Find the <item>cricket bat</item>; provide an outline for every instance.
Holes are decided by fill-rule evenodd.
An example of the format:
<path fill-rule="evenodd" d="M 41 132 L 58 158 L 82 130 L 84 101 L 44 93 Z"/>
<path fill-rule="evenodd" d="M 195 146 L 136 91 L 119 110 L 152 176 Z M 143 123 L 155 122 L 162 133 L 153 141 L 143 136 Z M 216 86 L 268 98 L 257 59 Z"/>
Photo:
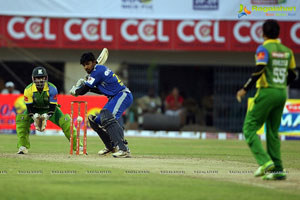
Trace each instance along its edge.
<path fill-rule="evenodd" d="M 97 59 L 98 64 L 103 65 L 104 65 L 106 61 L 108 58 L 109 53 L 107 48 L 103 48 L 103 49 Z"/>

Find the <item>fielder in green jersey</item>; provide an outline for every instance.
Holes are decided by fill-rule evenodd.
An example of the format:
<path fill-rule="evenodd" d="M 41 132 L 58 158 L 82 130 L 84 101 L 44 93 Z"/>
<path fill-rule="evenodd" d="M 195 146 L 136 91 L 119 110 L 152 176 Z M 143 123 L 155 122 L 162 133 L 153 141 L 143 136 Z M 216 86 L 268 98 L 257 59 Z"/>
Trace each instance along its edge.
<path fill-rule="evenodd" d="M 267 20 L 263 25 L 263 29 L 264 43 L 257 48 L 256 55 L 256 68 L 254 72 L 242 89 L 237 92 L 237 100 L 240 102 L 242 98 L 252 86 L 256 83 L 257 91 L 254 100 L 253 106 L 249 108 L 244 122 L 243 129 L 247 144 L 248 144 L 256 160 L 260 167 L 256 171 L 254 175 L 256 177 L 263 176 L 263 180 L 282 180 L 286 179 L 286 174 L 284 171 L 281 158 L 280 145 L 278 130 L 280 126 L 282 114 L 287 97 L 287 85 L 296 78 L 295 66 L 296 67 L 294 56 L 292 50 L 280 43 L 278 39 L 280 27 L 276 20 Z M 260 140 L 260 139 L 256 133 L 261 128 L 264 123 L 266 124 L 266 131 L 267 153 L 264 149 Z"/>
<path fill-rule="evenodd" d="M 32 78 L 33 82 L 26 87 L 24 91 L 24 99 L 27 109 L 23 114 L 18 114 L 16 117 L 16 129 L 18 140 L 17 146 L 19 149 L 18 154 L 27 154 L 30 147 L 29 135 L 30 131 L 30 126 L 33 122 L 37 130 L 42 131 L 46 129 L 47 120 L 49 120 L 60 127 L 63 131 L 67 139 L 70 140 L 70 116 L 67 114 L 63 114 L 59 107 L 57 103 L 57 95 L 58 93 L 56 87 L 52 83 L 48 82 L 48 77 L 46 69 L 43 67 L 35 67 L 32 73 Z M 74 151 L 76 147 L 76 137 L 74 137 L 73 144 L 74 142 Z M 73 126 L 74 135 L 78 134 Z M 82 144 L 80 144 L 81 150 L 82 148 Z"/>

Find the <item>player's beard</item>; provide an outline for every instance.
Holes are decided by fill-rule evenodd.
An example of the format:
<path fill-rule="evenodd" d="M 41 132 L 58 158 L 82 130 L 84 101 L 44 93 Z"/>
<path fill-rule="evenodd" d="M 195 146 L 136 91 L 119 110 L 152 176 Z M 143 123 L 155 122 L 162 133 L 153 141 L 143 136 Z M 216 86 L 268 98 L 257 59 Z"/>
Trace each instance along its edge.
<path fill-rule="evenodd" d="M 88 73 L 86 74 L 90 74 L 91 72 L 92 71 L 88 69 L 84 70 Z"/>
<path fill-rule="evenodd" d="M 46 81 L 38 81 L 36 84 L 35 82 L 37 89 L 42 90 L 44 88 Z"/>
<path fill-rule="evenodd" d="M 46 78 L 42 80 L 38 80 L 34 79 L 34 82 L 38 90 L 43 90 L 44 87 L 46 82 L 47 82 L 47 78 Z"/>
<path fill-rule="evenodd" d="M 88 74 L 92 74 L 91 73 L 94 69 L 94 67 L 90 69 L 86 69 L 86 71 Z"/>

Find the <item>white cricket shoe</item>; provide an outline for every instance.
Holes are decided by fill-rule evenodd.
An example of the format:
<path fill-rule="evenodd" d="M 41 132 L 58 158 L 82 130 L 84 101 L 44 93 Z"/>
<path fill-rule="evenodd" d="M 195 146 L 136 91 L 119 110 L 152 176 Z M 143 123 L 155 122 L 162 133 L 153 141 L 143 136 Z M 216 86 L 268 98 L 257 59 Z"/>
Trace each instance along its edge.
<path fill-rule="evenodd" d="M 114 156 L 112 157 L 119 158 L 129 158 L 130 156 L 130 152 L 128 151 L 119 150 L 118 152 L 111 154 Z"/>
<path fill-rule="evenodd" d="M 106 155 L 110 153 L 114 153 L 117 152 L 118 148 L 116 147 L 115 147 L 111 150 L 110 150 L 106 148 L 103 149 L 98 152 L 99 153 L 97 154 L 101 156 Z"/>
<path fill-rule="evenodd" d="M 27 154 L 28 153 L 28 149 L 26 147 L 22 146 L 21 146 L 18 151 L 17 154 Z"/>

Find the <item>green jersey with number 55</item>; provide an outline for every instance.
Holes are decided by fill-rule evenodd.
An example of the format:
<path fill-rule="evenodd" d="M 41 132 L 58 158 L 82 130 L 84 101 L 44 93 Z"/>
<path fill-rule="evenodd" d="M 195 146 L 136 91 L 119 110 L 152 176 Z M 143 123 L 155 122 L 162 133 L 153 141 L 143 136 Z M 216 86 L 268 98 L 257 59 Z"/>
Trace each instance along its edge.
<path fill-rule="evenodd" d="M 274 39 L 268 39 L 263 44 L 258 47 L 255 55 L 256 59 L 256 65 L 266 65 L 263 73 L 256 83 L 256 88 L 264 88 L 268 87 L 275 88 L 281 88 L 283 89 L 287 87 L 287 79 L 288 69 L 293 69 L 296 67 L 295 60 L 292 50 L 280 43 L 280 40 Z"/>

